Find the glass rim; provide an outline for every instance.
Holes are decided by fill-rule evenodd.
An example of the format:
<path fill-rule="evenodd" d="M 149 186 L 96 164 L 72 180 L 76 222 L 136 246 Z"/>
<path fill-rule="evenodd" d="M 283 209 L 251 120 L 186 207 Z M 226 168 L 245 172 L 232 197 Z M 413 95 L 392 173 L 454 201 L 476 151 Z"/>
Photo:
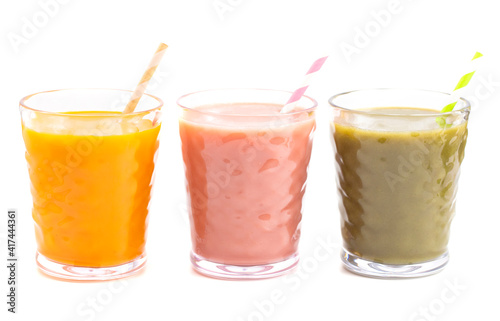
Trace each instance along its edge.
<path fill-rule="evenodd" d="M 363 110 L 352 109 L 347 107 L 338 105 L 333 102 L 336 98 L 347 95 L 361 92 L 376 91 L 406 91 L 421 92 L 439 94 L 445 95 L 451 97 L 453 94 L 434 90 L 423 89 L 407 88 L 368 88 L 366 89 L 360 89 L 343 92 L 335 95 L 331 96 L 328 100 L 330 107 L 337 108 L 347 112 L 355 113 L 363 115 L 401 117 L 415 116 L 416 117 L 433 117 L 445 115 L 445 116 L 465 112 L 470 112 L 471 106 L 469 101 L 461 96 L 456 100 L 462 102 L 466 105 L 460 109 L 450 111 L 445 113 L 438 111 L 425 113 L 405 114 L 389 113 L 385 113 Z"/>
<path fill-rule="evenodd" d="M 38 95 L 66 91 L 112 91 L 132 93 L 134 91 L 125 89 L 101 88 L 62 88 L 64 89 L 59 89 L 42 91 L 28 95 L 22 98 L 19 102 L 19 107 L 32 111 L 52 115 L 59 115 L 67 117 L 83 117 L 96 116 L 94 115 L 89 115 L 84 113 L 80 114 L 69 114 L 66 112 L 55 112 L 44 110 L 38 109 L 28 106 L 27 101 L 31 98 Z M 143 96 L 147 96 L 154 99 L 158 104 L 158 106 L 142 111 L 136 111 L 129 113 L 114 114 L 110 114 L 102 115 L 102 117 L 116 117 L 131 116 L 145 114 L 149 113 L 156 110 L 160 110 L 164 105 L 164 103 L 162 99 L 156 96 L 144 92 Z"/>
<path fill-rule="evenodd" d="M 293 93 L 292 91 L 276 89 L 258 88 L 215 88 L 211 89 L 207 89 L 191 92 L 183 95 L 179 97 L 176 101 L 177 106 L 185 110 L 191 111 L 199 113 L 206 115 L 215 115 L 225 117 L 262 117 L 291 116 L 299 114 L 306 112 L 310 112 L 315 110 L 318 106 L 318 102 L 313 98 L 304 94 L 301 98 L 307 99 L 312 102 L 313 106 L 308 108 L 291 111 L 286 113 L 270 114 L 245 115 L 231 114 L 223 114 L 210 111 L 202 111 L 196 108 L 188 107 L 181 103 L 181 100 L 193 95 L 211 92 L 222 91 L 249 91 L 268 92 L 287 93 L 290 97 Z"/>

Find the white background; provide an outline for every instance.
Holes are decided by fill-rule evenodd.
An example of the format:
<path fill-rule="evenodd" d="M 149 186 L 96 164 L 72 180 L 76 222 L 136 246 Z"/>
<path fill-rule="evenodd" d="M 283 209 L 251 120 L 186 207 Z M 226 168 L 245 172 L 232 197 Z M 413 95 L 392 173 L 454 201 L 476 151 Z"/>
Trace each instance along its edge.
<path fill-rule="evenodd" d="M 500 53 L 498 9 L 491 0 L 458 1 L 446 0 L 355 1 L 325 0 L 292 1 L 288 0 L 105 1 L 61 0 L 48 18 L 40 5 L 54 0 L 0 1 L 0 135 L 1 139 L 0 220 L 0 260 L 6 258 L 6 209 L 13 207 L 19 210 L 18 233 L 19 270 L 18 313 L 14 316 L 6 312 L 7 273 L 4 260 L 0 266 L 1 320 L 251 320 L 498 320 L 500 213 L 498 205 L 500 97 Z M 17 101 L 25 95 L 45 90 L 75 87 L 134 88 L 160 40 L 170 45 L 150 93 L 160 96 L 165 102 L 160 154 L 157 165 L 155 189 L 151 205 L 147 268 L 139 275 L 120 282 L 82 283 L 63 282 L 48 278 L 37 271 L 34 258 L 36 247 L 31 216 L 31 201 Z M 470 134 L 462 170 L 456 213 L 450 243 L 451 261 L 443 272 L 431 277 L 400 281 L 369 279 L 348 273 L 341 267 L 338 244 L 323 261 L 314 256 L 322 241 L 340 242 L 340 233 L 334 177 L 334 168 L 327 123 L 329 96 L 347 90 L 375 87 L 404 87 L 451 91 L 462 74 L 475 51 L 480 51 L 486 56 L 466 97 L 477 96 L 469 125 Z M 331 56 L 307 93 L 321 103 L 305 202 L 300 249 L 302 260 L 299 271 L 286 277 L 250 282 L 221 281 L 202 277 L 191 270 L 189 259 L 190 241 L 185 208 L 184 181 L 179 141 L 175 100 L 182 94 L 202 89 L 222 87 L 256 87 L 295 90 L 311 62 L 325 52 Z M 35 19 L 39 27 L 27 33 L 26 26 Z M 344 54 L 340 48 L 351 45 L 352 53 Z M 391 8 L 393 13 L 380 18 L 380 12 Z M 270 303 L 270 298 L 280 294 L 280 302 Z M 231 6 L 218 12 L 214 4 Z"/>

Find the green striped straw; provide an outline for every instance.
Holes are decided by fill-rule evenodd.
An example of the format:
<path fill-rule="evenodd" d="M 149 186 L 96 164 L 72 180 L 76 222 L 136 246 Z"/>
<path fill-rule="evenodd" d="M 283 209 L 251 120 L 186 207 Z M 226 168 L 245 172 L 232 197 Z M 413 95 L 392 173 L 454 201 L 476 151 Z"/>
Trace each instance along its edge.
<path fill-rule="evenodd" d="M 462 76 L 452 93 L 450 98 L 454 101 L 453 102 L 445 106 L 441 111 L 443 113 L 449 112 L 453 110 L 458 101 L 460 97 L 461 89 L 467 86 L 472 78 L 475 72 L 476 72 L 475 67 L 474 70 Z M 471 61 L 478 61 L 475 59 L 477 59 L 483 56 L 480 52 L 476 52 Z"/>
<path fill-rule="evenodd" d="M 461 96 L 464 87 L 468 85 L 476 71 L 477 67 L 478 60 L 477 59 L 483 56 L 480 52 L 476 52 L 473 57 L 471 61 L 473 66 L 472 71 L 467 73 L 461 77 L 458 83 L 452 93 L 450 97 L 451 103 L 447 104 L 446 106 L 442 108 L 441 113 L 445 113 L 450 112 L 453 110 Z M 436 122 L 443 128 L 447 126 L 452 126 L 446 124 L 446 117 L 437 117 Z"/>

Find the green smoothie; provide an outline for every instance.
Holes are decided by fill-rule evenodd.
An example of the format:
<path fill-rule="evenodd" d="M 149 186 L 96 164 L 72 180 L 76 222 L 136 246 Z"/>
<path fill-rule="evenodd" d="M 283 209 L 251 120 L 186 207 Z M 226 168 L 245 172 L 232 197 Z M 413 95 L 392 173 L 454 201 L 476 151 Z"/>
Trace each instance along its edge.
<path fill-rule="evenodd" d="M 393 114 L 394 116 L 373 117 L 369 123 L 352 125 L 348 115 L 337 117 L 332 125 L 333 140 L 337 167 L 339 199 L 344 247 L 349 252 L 367 260 L 388 264 L 410 264 L 428 261 L 437 258 L 447 251 L 450 225 L 455 209 L 455 200 L 460 165 L 463 159 L 467 136 L 467 122 L 442 128 L 435 120 L 435 116 L 424 116 L 437 111 L 428 109 L 388 107 L 363 110 L 379 114 Z"/>

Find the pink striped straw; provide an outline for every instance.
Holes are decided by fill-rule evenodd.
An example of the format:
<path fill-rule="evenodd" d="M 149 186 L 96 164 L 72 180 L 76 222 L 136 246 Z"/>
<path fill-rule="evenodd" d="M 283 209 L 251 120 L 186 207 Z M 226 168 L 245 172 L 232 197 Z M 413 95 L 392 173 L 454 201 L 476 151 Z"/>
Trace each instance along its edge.
<path fill-rule="evenodd" d="M 283 107 L 279 113 L 287 113 L 295 109 L 296 104 L 302 97 L 305 93 L 311 82 L 312 77 L 319 71 L 327 59 L 328 57 L 327 55 L 316 60 L 311 66 L 306 75 L 301 87 L 294 91 L 292 95 L 287 102 Z"/>

